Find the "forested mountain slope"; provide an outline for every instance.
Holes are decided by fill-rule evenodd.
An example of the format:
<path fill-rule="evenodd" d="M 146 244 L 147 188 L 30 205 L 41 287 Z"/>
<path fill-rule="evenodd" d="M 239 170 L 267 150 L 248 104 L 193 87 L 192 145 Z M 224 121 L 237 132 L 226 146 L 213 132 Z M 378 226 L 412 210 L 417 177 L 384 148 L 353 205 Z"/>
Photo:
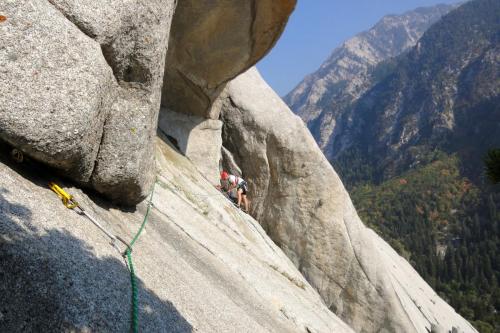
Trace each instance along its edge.
<path fill-rule="evenodd" d="M 403 254 L 407 256 L 420 273 L 462 313 L 485 332 L 499 329 L 500 240 L 498 235 L 500 203 L 499 189 L 488 183 L 483 174 L 483 157 L 488 149 L 500 146 L 500 77 L 499 73 L 500 53 L 500 2 L 492 0 L 476 0 L 467 3 L 451 12 L 430 28 L 408 53 L 380 64 L 372 73 L 375 84 L 350 106 L 350 111 L 337 120 L 335 138 L 323 149 L 349 189 L 364 221 L 374 227 Z"/>
<path fill-rule="evenodd" d="M 377 70 L 384 73 L 384 77 L 354 105 L 352 114 L 345 121 L 345 130 L 340 138 L 333 143 L 334 160 L 339 161 L 350 159 L 358 152 L 375 167 L 362 176 L 356 175 L 356 182 L 362 179 L 380 181 L 433 158 L 428 153 L 438 148 L 449 153 L 459 153 L 466 165 L 469 176 L 477 176 L 481 163 L 480 159 L 485 149 L 500 144 L 499 123 L 500 110 L 498 104 L 500 88 L 499 63 L 500 14 L 498 1 L 476 0 L 458 8 L 432 27 L 408 54 L 379 66 Z"/>

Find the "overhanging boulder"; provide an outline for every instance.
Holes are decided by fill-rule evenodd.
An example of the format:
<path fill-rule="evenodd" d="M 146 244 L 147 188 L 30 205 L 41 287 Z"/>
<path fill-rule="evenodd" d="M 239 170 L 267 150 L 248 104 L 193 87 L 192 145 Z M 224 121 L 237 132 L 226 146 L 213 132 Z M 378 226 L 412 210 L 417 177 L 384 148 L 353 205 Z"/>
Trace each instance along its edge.
<path fill-rule="evenodd" d="M 163 89 L 162 104 L 166 107 L 177 112 L 193 114 L 206 118 L 218 119 L 218 110 L 212 110 L 211 106 L 228 81 L 252 66 L 268 52 L 283 31 L 289 16 L 295 7 L 296 0 L 211 1 L 205 0 L 179 0 L 173 21 Z"/>

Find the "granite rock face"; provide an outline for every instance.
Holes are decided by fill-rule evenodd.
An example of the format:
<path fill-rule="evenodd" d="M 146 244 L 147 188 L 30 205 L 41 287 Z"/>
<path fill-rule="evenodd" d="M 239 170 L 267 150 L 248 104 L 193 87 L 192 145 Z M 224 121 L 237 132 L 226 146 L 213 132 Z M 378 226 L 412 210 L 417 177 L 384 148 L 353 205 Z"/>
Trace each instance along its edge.
<path fill-rule="evenodd" d="M 139 332 L 244 332 L 353 333 L 349 327 L 328 310 L 317 293 L 304 279 L 289 260 L 269 238 L 255 220 L 239 211 L 208 182 L 186 158 L 160 139 L 156 144 L 157 180 L 152 201 L 154 205 L 145 228 L 133 249 L 134 265 L 138 280 Z M 38 165 L 25 164 L 13 166 L 6 160 L 4 151 L 0 150 L 0 272 L 0 291 L 2 298 L 0 309 L 0 332 L 54 332 L 67 331 L 90 332 L 128 332 L 130 325 L 131 288 L 129 272 L 122 257 L 109 243 L 109 239 L 84 217 L 64 207 L 56 195 L 45 186 L 55 176 Z M 93 216 L 110 231 L 128 241 L 136 234 L 146 212 L 147 202 L 140 203 L 135 212 L 125 212 L 62 182 L 57 181 Z"/>
<path fill-rule="evenodd" d="M 233 155 L 250 187 L 250 195 L 253 202 L 252 213 L 275 242 L 288 256 L 320 294 L 328 307 L 358 332 L 429 332 L 432 323 L 449 331 L 455 326 L 466 332 L 475 332 L 474 328 L 435 293 L 409 264 L 361 222 L 341 181 L 324 156 L 300 118 L 294 115 L 282 101 L 262 79 L 255 69 L 251 69 L 231 82 L 223 95 L 223 144 Z"/>
<path fill-rule="evenodd" d="M 163 76 L 171 22 L 175 7 L 175 0 L 158 0 L 145 2 L 129 1 L 113 1 L 102 4 L 90 1 L 83 3 L 65 0 L 50 0 L 54 5 L 72 22 L 101 46 L 102 54 L 112 69 L 118 86 L 113 92 L 114 98 L 105 125 L 92 177 L 91 184 L 95 189 L 116 201 L 127 204 L 135 204 L 145 197 L 152 183 L 154 175 L 154 156 L 153 141 L 155 136 L 163 81 Z"/>
<path fill-rule="evenodd" d="M 116 87 L 111 69 L 107 64 L 97 43 L 84 34 L 47 1 L 29 1 L 5 0 L 0 5 L 0 14 L 7 18 L 0 25 L 0 34 L 2 38 L 2 46 L 0 50 L 0 138 L 15 146 L 31 156 L 52 166 L 65 171 L 67 175 L 81 182 L 88 182 L 93 171 L 105 120 L 109 115 L 109 111 L 112 101 L 112 92 Z"/>
<path fill-rule="evenodd" d="M 220 116 L 220 105 L 218 97 L 223 90 L 227 82 L 254 64 L 266 54 L 274 44 L 282 32 L 289 17 L 295 6 L 296 0 L 282 0 L 278 1 L 262 0 L 233 2 L 227 1 L 201 1 L 185 0 L 178 3 L 173 21 L 163 88 L 162 105 L 159 128 L 177 143 L 181 152 L 191 159 L 201 172 L 215 184 L 219 182 L 219 164 L 221 157 Z M 193 17 L 198 21 L 193 24 Z"/>
<path fill-rule="evenodd" d="M 41 1 L 3 0 L 0 5 L 2 45 L 0 49 L 0 279 L 0 331 L 127 331 L 130 323 L 130 276 L 121 256 L 86 218 L 64 207 L 45 184 L 54 178 L 54 168 L 80 185 L 91 187 L 121 204 L 138 204 L 134 211 L 124 211 L 61 180 L 80 203 L 107 228 L 128 241 L 136 233 L 145 214 L 147 202 L 140 203 L 155 183 L 152 212 L 145 230 L 134 247 L 135 268 L 139 279 L 139 323 L 141 331 L 194 332 L 353 332 L 424 332 L 432 326 L 448 330 L 455 325 L 466 332 L 475 330 L 436 295 L 403 259 L 361 223 L 344 187 L 302 123 L 252 69 L 236 79 L 224 90 L 226 83 L 260 59 L 276 41 L 295 5 L 295 0 L 231 2 L 227 1 L 157 0 L 139 2 L 130 0 L 105 2 L 58 0 Z M 222 149 L 224 165 L 249 181 L 256 220 L 236 209 L 213 186 Z M 8 153 L 3 141 L 23 151 L 32 160 L 16 167 L 6 160 Z M 186 158 L 167 143 L 173 141 Z M 156 139 L 160 103 L 163 107 Z M 224 123 L 222 140 L 219 112 Z M 175 13 L 171 38 L 170 23 Z"/>
<path fill-rule="evenodd" d="M 164 82 L 162 104 L 167 108 L 177 112 L 197 115 L 205 118 L 218 119 L 217 109 L 213 110 L 212 105 L 224 87 L 225 83 L 253 65 L 268 52 L 283 31 L 289 16 L 295 7 L 296 0 L 209 1 L 205 0 L 183 0 L 178 3 L 173 23 Z"/>
<path fill-rule="evenodd" d="M 1 81 L 0 138 L 32 157 L 60 170 L 64 175 L 96 190 L 117 202 L 133 206 L 145 197 L 154 179 L 153 147 L 161 101 L 175 112 L 217 119 L 218 110 L 213 103 L 226 82 L 257 62 L 274 45 L 295 5 L 295 0 L 234 2 L 222 1 L 192 1 L 158 0 L 139 2 L 130 0 L 98 2 L 94 1 L 51 0 L 45 2 L 15 1 L 8 0 L 0 3 L 0 13 L 8 19 L 0 23 L 3 46 L 0 52 Z M 171 39 L 170 28 L 175 11 L 175 16 Z M 212 167 L 212 178 L 217 169 Z M 168 46 L 173 49 L 167 55 Z"/>
<path fill-rule="evenodd" d="M 64 175 L 96 189 L 114 200 L 127 204 L 134 204 L 143 199 L 153 180 L 153 145 L 160 103 L 164 69 L 171 20 L 175 7 L 175 0 L 160 0 L 140 4 L 135 1 L 113 1 L 102 4 L 90 1 L 80 2 L 62 0 L 40 1 L 9 1 L 0 4 L 0 12 L 8 19 L 0 24 L 4 47 L 0 52 L 0 67 L 6 72 L 2 76 L 0 120 L 0 138 L 32 157 L 61 170 Z"/>

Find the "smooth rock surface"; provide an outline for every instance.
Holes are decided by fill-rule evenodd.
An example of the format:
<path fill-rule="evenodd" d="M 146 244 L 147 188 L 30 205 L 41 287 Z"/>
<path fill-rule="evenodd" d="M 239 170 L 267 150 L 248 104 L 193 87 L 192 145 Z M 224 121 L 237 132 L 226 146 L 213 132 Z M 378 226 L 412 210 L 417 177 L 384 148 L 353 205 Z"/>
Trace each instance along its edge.
<path fill-rule="evenodd" d="M 451 330 L 453 326 L 459 327 L 466 332 L 475 332 L 474 328 L 438 296 L 406 261 L 398 255 L 372 231 L 362 224 L 341 181 L 316 144 L 313 138 L 301 120 L 290 111 L 286 105 L 261 78 L 256 69 L 251 69 L 231 82 L 223 96 L 223 145 L 232 152 L 250 186 L 250 198 L 253 202 L 252 215 L 259 221 L 270 236 L 289 257 L 320 294 L 328 307 L 358 332 L 429 332 L 433 323 Z"/>
<path fill-rule="evenodd" d="M 255 220 L 238 210 L 209 183 L 186 158 L 159 139 L 156 154 L 158 182 L 152 199 L 154 206 L 144 231 L 134 246 L 133 256 L 139 291 L 139 332 L 325 332 L 354 332 L 327 309 L 314 289 L 309 285 L 279 248 L 273 244 Z M 2 300 L 0 307 L 0 332 L 44 331 L 123 332 L 129 331 L 131 290 L 129 273 L 122 258 L 99 230 L 84 217 L 64 207 L 56 195 L 47 188 L 47 181 L 55 179 L 53 174 L 37 165 L 12 166 L 5 159 L 5 152 L 1 150 L 0 155 L 0 289 Z M 146 201 L 138 205 L 136 211 L 124 212 L 96 198 L 92 199 L 80 190 L 60 182 L 88 212 L 114 233 L 130 241 L 139 228 L 146 211 Z"/>
<path fill-rule="evenodd" d="M 178 4 L 172 26 L 172 30 L 167 61 L 168 65 L 165 73 L 162 102 L 165 107 L 176 112 L 192 114 L 207 118 L 218 119 L 218 112 L 210 108 L 227 82 L 253 65 L 269 51 L 281 34 L 290 15 L 295 6 L 296 0 L 263 0 L 241 1 L 181 0 Z"/>
<path fill-rule="evenodd" d="M 221 158 L 222 138 L 222 122 L 219 120 L 207 119 L 192 115 L 179 113 L 163 109 L 161 109 L 158 125 L 159 130 L 170 137 L 182 154 L 189 158 L 198 169 L 212 184 L 219 184 L 219 167 Z"/>
<path fill-rule="evenodd" d="M 241 169 L 237 164 L 231 152 L 223 146 L 222 145 L 221 156 L 222 160 L 221 161 L 222 170 L 224 170 L 230 174 L 239 176 L 243 175 Z"/>

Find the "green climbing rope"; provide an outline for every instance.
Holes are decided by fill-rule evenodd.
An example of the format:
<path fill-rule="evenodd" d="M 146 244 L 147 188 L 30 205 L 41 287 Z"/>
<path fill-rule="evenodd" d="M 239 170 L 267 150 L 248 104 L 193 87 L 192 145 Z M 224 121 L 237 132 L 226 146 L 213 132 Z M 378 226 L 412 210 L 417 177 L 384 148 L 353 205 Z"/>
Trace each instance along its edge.
<path fill-rule="evenodd" d="M 131 283 L 132 291 L 132 299 L 131 316 L 132 314 L 131 323 L 131 331 L 134 333 L 138 333 L 138 298 L 137 294 L 138 294 L 136 278 L 133 265 L 131 251 L 127 249 L 126 255 L 130 272 Z"/>
<path fill-rule="evenodd" d="M 131 301 L 132 305 L 131 310 L 132 314 L 131 323 L 131 331 L 134 333 L 138 333 L 138 293 L 137 282 L 132 259 L 132 248 L 134 244 L 137 240 L 142 232 L 146 224 L 151 210 L 153 197 L 155 186 L 157 181 L 154 182 L 150 196 L 148 204 L 146 213 L 144 219 L 140 228 L 130 243 L 125 253 L 127 260 L 130 272 L 131 283 L 132 293 L 132 299 Z"/>

